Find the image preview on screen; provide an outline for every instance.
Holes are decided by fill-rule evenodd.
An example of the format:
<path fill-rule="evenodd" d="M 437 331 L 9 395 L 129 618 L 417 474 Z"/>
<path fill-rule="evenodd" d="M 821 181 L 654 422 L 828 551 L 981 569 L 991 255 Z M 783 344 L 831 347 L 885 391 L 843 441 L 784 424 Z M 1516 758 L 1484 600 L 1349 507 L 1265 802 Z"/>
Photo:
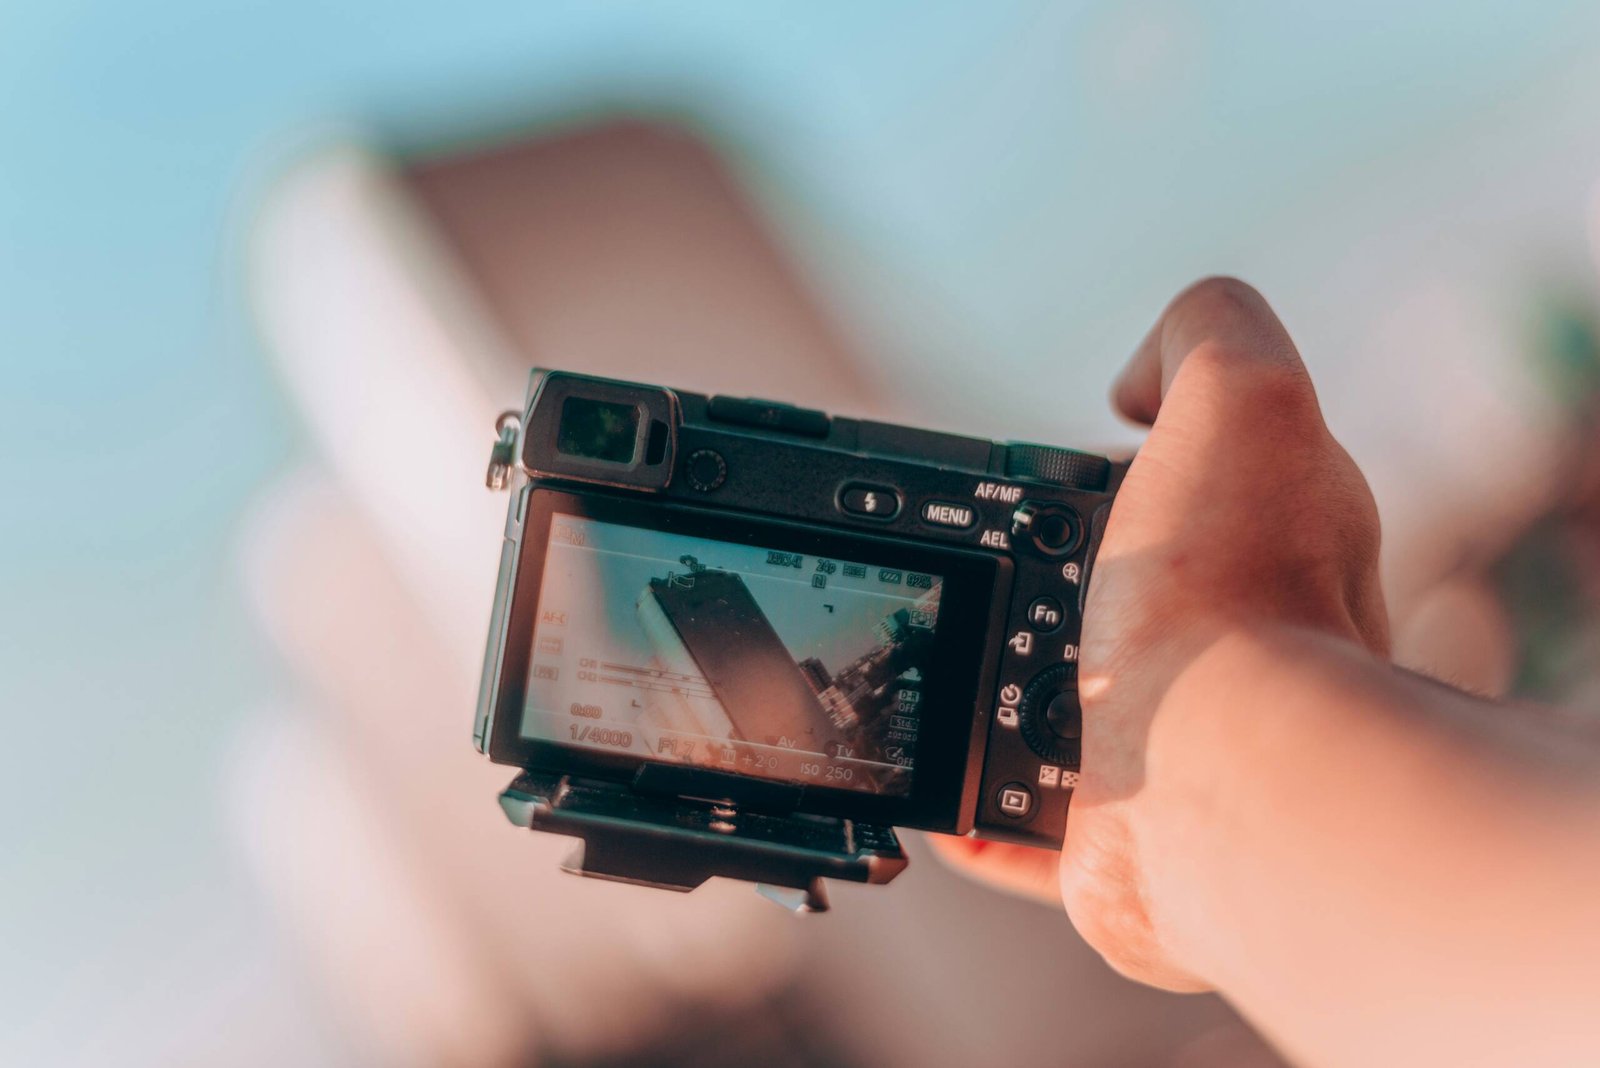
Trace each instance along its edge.
<path fill-rule="evenodd" d="M 526 738 L 784 781 L 886 795 L 909 793 L 915 760 L 923 680 L 932 651 L 943 579 L 935 575 L 556 514 L 552 516 L 539 597 L 521 734 Z"/>

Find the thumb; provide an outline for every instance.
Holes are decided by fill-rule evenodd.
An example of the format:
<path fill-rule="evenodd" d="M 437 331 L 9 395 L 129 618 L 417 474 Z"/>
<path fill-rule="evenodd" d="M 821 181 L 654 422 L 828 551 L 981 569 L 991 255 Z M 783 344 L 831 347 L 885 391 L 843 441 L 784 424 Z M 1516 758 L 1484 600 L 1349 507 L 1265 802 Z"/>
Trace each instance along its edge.
<path fill-rule="evenodd" d="M 1207 405 L 1213 419 L 1258 397 L 1255 387 L 1270 379 L 1302 390 L 1314 402 L 1309 376 L 1287 331 L 1262 296 L 1250 285 L 1229 277 L 1211 277 L 1191 285 L 1170 303 L 1134 354 L 1113 388 L 1113 403 L 1126 418 L 1148 426 L 1154 424 L 1160 411 Z M 1187 364 L 1193 364 L 1181 388 L 1174 390 L 1179 370 Z"/>

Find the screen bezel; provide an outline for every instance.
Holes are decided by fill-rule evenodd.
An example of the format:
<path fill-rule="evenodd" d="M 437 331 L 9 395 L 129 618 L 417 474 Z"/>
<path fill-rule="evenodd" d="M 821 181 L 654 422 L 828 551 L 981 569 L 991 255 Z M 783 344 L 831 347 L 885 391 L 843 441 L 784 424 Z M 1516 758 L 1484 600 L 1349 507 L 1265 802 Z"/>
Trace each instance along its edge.
<path fill-rule="evenodd" d="M 577 493 L 535 485 L 528 494 L 488 753 L 495 762 L 630 783 L 641 766 L 652 765 L 682 769 L 694 766 L 522 737 L 521 731 L 539 595 L 552 517 L 558 513 L 646 529 L 939 575 L 944 583 L 919 724 L 918 750 L 908 792 L 903 795 L 878 795 L 800 783 L 798 810 L 899 826 L 954 828 L 958 823 L 980 695 L 991 634 L 1010 594 L 1009 560 L 999 556 L 793 522 L 592 492 Z"/>

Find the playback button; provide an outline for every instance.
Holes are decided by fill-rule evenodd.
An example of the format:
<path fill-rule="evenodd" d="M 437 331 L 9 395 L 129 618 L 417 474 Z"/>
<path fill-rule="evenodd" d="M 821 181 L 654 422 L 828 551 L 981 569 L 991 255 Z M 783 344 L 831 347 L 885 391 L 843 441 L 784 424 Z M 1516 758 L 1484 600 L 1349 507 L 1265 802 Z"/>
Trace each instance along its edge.
<path fill-rule="evenodd" d="M 840 509 L 849 515 L 884 520 L 893 519 L 900 511 L 901 504 L 899 492 L 891 488 L 861 483 L 850 483 L 841 489 L 838 500 Z"/>
<path fill-rule="evenodd" d="M 1025 819 L 1031 815 L 1034 807 L 1034 794 L 1028 786 L 1019 782 L 1014 782 L 1001 787 L 996 796 L 996 804 L 1000 812 L 1010 818 L 1020 820 Z"/>

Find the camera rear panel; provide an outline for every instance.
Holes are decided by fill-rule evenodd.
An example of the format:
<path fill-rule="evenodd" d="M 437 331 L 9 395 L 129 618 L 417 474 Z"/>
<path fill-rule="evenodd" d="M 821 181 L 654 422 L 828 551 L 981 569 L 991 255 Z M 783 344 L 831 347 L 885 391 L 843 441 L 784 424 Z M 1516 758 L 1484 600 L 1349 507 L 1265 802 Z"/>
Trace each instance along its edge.
<path fill-rule="evenodd" d="M 1118 471 L 1106 467 L 1100 490 L 1005 475 L 1020 464 L 1031 472 L 1057 459 L 1057 451 L 841 418 L 765 402 L 680 395 L 683 407 L 677 465 L 666 493 L 674 498 L 852 528 L 861 533 L 951 544 L 1008 557 L 1013 563 L 1011 589 L 996 591 L 1005 602 L 1004 625 L 991 648 L 994 678 L 974 710 L 973 785 L 965 807 L 975 828 L 986 837 L 1058 846 L 1064 833 L 1067 802 L 1081 762 L 1081 715 L 1077 699 L 1077 660 L 1089 560 L 1100 539 Z M 1077 453 L 1065 453 L 1051 473 L 1071 477 Z"/>
<path fill-rule="evenodd" d="M 995 558 L 997 580 L 985 606 L 964 605 L 964 610 L 984 617 L 967 630 L 968 641 L 983 643 L 983 665 L 966 727 L 964 768 L 958 802 L 911 820 L 898 813 L 884 822 L 1059 847 L 1081 758 L 1077 663 L 1083 603 L 1090 567 L 1122 469 L 1101 458 L 1047 446 L 1008 444 L 828 415 L 779 403 L 656 390 L 642 421 L 614 420 L 618 435 L 635 444 L 634 464 L 611 479 L 596 458 L 621 456 L 623 449 L 597 428 L 606 408 L 585 409 L 580 446 L 587 453 L 575 463 L 561 450 L 560 410 L 539 400 L 540 386 L 557 380 L 565 407 L 590 379 L 558 373 L 535 379 L 523 444 L 523 462 L 535 485 L 574 490 L 600 482 L 623 495 L 725 514 L 851 533 L 867 544 L 915 543 Z M 651 390 L 608 382 L 601 401 L 615 404 L 619 388 Z M 882 567 L 881 581 L 901 581 L 893 567 Z M 812 584 L 826 583 L 830 576 L 818 570 Z M 837 812 L 867 819 L 873 812 Z"/>

